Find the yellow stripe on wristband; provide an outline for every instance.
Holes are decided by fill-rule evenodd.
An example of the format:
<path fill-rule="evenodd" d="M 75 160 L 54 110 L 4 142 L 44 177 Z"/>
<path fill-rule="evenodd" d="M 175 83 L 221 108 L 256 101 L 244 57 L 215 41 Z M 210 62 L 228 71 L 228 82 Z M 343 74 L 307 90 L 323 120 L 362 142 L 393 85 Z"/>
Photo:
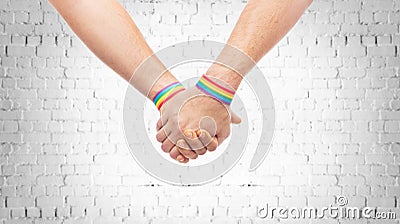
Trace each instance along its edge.
<path fill-rule="evenodd" d="M 235 92 L 232 91 L 220 85 L 204 75 L 200 78 L 200 79 L 196 85 L 201 91 L 224 103 L 229 105 L 231 102 L 235 93 Z"/>
<path fill-rule="evenodd" d="M 163 104 L 167 101 L 173 96 L 177 94 L 179 92 L 184 90 L 185 89 L 181 83 L 177 82 L 175 82 L 165 87 L 157 93 L 155 97 L 154 96 L 153 101 L 158 110 L 160 110 Z"/>

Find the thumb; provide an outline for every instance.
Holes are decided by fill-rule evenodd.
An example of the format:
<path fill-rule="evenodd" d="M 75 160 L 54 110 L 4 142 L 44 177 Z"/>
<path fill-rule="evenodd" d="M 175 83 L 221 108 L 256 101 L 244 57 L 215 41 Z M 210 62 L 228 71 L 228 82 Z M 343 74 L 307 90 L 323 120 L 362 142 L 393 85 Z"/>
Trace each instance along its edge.
<path fill-rule="evenodd" d="M 236 124 L 240 124 L 241 122 L 241 118 L 236 114 L 232 111 L 231 112 L 231 123 Z"/>

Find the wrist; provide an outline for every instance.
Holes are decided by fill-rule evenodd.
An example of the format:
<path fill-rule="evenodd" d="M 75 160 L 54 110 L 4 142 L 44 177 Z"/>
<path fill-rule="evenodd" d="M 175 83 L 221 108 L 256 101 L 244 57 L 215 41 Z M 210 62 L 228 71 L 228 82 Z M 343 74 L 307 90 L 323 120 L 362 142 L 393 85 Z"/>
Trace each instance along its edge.
<path fill-rule="evenodd" d="M 214 78 L 214 79 L 224 83 L 224 85 L 228 86 L 229 87 L 235 91 L 237 90 L 243 78 L 242 75 L 241 75 L 232 69 L 230 69 L 225 66 L 217 64 L 213 64 L 208 70 L 205 75 L 210 78 Z"/>
<path fill-rule="evenodd" d="M 150 90 L 148 90 L 147 98 L 151 100 L 153 100 L 157 93 L 159 93 L 162 89 L 171 84 L 177 82 L 179 82 L 172 74 L 167 71 L 166 73 L 165 73 L 156 80 L 151 86 Z"/>
<path fill-rule="evenodd" d="M 222 80 L 219 79 L 208 75 L 203 75 L 199 80 L 196 85 L 197 89 L 198 89 L 205 94 L 210 96 L 215 99 L 229 106 L 231 103 L 235 93 L 235 89 L 233 88 L 227 83 Z"/>
<path fill-rule="evenodd" d="M 156 93 L 151 99 L 159 111 L 161 111 L 162 106 L 170 99 L 180 92 L 186 89 L 184 87 L 179 81 L 175 81 L 165 85 L 163 88 L 159 89 Z"/>

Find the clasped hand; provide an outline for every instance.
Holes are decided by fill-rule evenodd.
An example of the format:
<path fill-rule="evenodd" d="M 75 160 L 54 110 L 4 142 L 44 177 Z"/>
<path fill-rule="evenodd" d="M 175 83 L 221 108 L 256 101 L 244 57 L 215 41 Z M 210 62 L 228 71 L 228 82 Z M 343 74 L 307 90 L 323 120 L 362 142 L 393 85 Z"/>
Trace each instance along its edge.
<path fill-rule="evenodd" d="M 178 93 L 165 103 L 160 110 L 161 114 L 160 118 L 157 123 L 157 133 L 156 137 L 158 142 L 162 143 L 161 147 L 164 152 L 169 153 L 172 158 L 182 163 L 186 163 L 191 159 L 196 159 L 199 155 L 203 155 L 208 151 L 214 151 L 230 134 L 230 123 L 238 124 L 242 121 L 237 115 L 232 112 L 230 106 L 225 104 L 210 96 L 203 93 L 203 92 L 195 86 Z"/>

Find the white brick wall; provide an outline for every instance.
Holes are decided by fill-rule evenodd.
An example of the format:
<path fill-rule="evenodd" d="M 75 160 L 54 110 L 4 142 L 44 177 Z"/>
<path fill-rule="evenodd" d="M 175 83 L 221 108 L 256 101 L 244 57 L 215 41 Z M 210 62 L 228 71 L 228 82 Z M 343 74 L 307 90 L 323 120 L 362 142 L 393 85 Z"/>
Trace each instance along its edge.
<path fill-rule="evenodd" d="M 241 163 L 220 180 L 204 186 L 194 187 L 173 187 L 160 182 L 147 175 L 131 158 L 123 137 L 122 124 L 122 112 L 125 83 L 96 59 L 73 34 L 53 8 L 44 0 L 1 0 L 0 6 L 0 224 L 42 223 L 240 223 L 267 223 L 256 217 L 257 207 L 266 205 L 299 206 L 327 206 L 335 201 L 335 195 L 346 195 L 351 206 L 382 206 L 400 211 L 400 2 L 396 0 L 316 0 L 297 25 L 259 64 L 273 90 L 277 112 L 277 128 L 272 150 L 263 165 L 254 173 L 248 173 L 246 163 Z M 162 0 L 157 2 L 132 0 L 123 3 L 155 51 L 176 42 L 200 39 L 225 41 L 246 2 L 213 0 L 183 1 Z M 367 223 L 367 220 L 327 220 L 326 223 Z M 400 223 L 387 220 L 379 223 Z M 309 223 L 308 219 L 298 222 Z"/>

